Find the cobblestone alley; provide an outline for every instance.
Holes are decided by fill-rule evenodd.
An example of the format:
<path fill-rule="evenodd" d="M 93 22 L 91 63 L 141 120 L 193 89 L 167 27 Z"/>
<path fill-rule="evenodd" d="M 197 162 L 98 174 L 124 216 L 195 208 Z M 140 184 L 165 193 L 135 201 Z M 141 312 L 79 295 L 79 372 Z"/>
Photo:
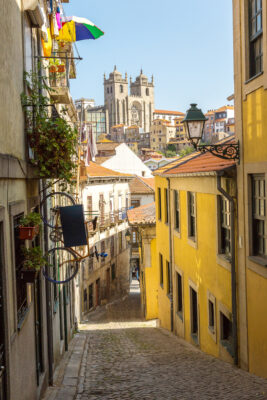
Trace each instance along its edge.
<path fill-rule="evenodd" d="M 206 400 L 210 399 L 223 400 L 246 400 L 267 399 L 267 381 L 249 374 L 228 364 L 202 353 L 170 333 L 156 327 L 154 322 L 142 322 L 140 316 L 139 290 L 135 280 L 129 296 L 90 314 L 90 319 L 81 326 L 81 332 L 75 336 L 71 346 L 70 352 L 66 355 L 56 373 L 54 387 L 49 388 L 44 399 L 48 400 L 125 399 L 161 399 Z"/>

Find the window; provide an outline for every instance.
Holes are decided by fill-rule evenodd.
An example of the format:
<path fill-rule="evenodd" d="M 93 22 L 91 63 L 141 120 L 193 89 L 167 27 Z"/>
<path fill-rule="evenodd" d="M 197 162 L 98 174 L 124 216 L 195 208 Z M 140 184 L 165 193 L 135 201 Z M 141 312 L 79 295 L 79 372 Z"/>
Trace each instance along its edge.
<path fill-rule="evenodd" d="M 90 284 L 88 288 L 89 296 L 89 311 L 93 306 L 93 284 Z"/>
<path fill-rule="evenodd" d="M 101 253 L 105 253 L 105 242 L 104 239 L 101 243 Z M 105 259 L 105 257 L 101 257 L 101 262 L 104 263 Z"/>
<path fill-rule="evenodd" d="M 123 243 L 122 232 L 120 232 L 118 233 L 119 245 L 119 252 L 121 252 L 123 248 Z"/>
<path fill-rule="evenodd" d="M 177 313 L 182 315 L 183 309 L 183 300 L 182 283 L 182 276 L 178 273 L 176 273 L 176 277 L 177 291 L 177 300 L 176 307 Z"/>
<path fill-rule="evenodd" d="M 165 223 L 168 223 L 169 221 L 169 215 L 168 200 L 168 189 L 165 188 L 164 191 L 164 201 L 165 205 L 164 203 L 165 207 Z"/>
<path fill-rule="evenodd" d="M 87 289 L 84 289 L 84 311 L 83 309 L 84 312 L 87 311 Z"/>
<path fill-rule="evenodd" d="M 225 198 L 221 196 L 219 197 L 220 205 L 220 250 L 219 248 L 220 253 L 230 257 L 231 254 L 231 220 L 230 205 L 229 201 Z"/>
<path fill-rule="evenodd" d="M 109 88 L 107 88 L 107 93 L 109 93 Z"/>
<path fill-rule="evenodd" d="M 174 224 L 175 222 L 175 230 L 176 228 L 179 232 L 180 230 L 180 221 L 179 204 L 179 193 L 176 189 L 174 192 L 174 210 L 175 216 L 174 214 L 175 219 Z"/>
<path fill-rule="evenodd" d="M 114 262 L 111 266 L 111 277 L 112 281 L 115 280 L 116 276 L 116 268 Z"/>
<path fill-rule="evenodd" d="M 190 288 L 190 296 L 191 316 L 191 334 L 194 340 L 197 341 L 198 341 L 198 304 L 197 293 L 191 286 Z"/>
<path fill-rule="evenodd" d="M 120 85 L 120 93 L 123 93 L 123 85 Z"/>
<path fill-rule="evenodd" d="M 196 234 L 196 219 L 195 200 L 195 194 L 191 192 L 188 192 L 188 217 L 189 215 L 188 222 L 188 236 L 194 240 L 195 240 Z"/>
<path fill-rule="evenodd" d="M 171 292 L 171 273 L 170 264 L 167 260 L 166 262 L 166 273 L 167 281 L 166 279 L 167 285 L 166 285 L 167 287 L 166 288 L 168 296 Z"/>
<path fill-rule="evenodd" d="M 230 354 L 232 354 L 232 346 L 233 342 L 232 331 L 232 323 L 229 318 L 228 319 L 224 313 L 220 312 L 220 336 L 221 344 L 225 347 L 226 347 Z"/>
<path fill-rule="evenodd" d="M 149 90 L 150 89 L 146 88 L 146 95 L 149 96 Z"/>
<path fill-rule="evenodd" d="M 253 241 L 252 245 L 253 249 L 253 255 L 265 257 L 267 256 L 267 247 L 266 224 L 266 203 L 265 180 L 265 175 L 253 175 L 252 178 L 252 230 L 253 234 L 252 235 Z"/>
<path fill-rule="evenodd" d="M 92 196 L 87 196 L 87 212 L 89 213 L 89 217 L 93 216 L 92 215 Z"/>
<path fill-rule="evenodd" d="M 208 306 L 209 328 L 213 333 L 215 329 L 215 306 L 213 302 L 209 299 L 208 302 Z"/>
<path fill-rule="evenodd" d="M 23 216 L 23 213 L 13 216 L 13 231 L 14 249 L 14 253 L 15 269 L 16 277 L 17 311 L 17 319 L 19 324 L 23 319 L 26 313 L 28 307 L 27 302 L 27 285 L 25 281 L 21 277 L 21 272 L 23 260 L 23 253 L 21 249 L 23 242 L 19 238 L 19 230 L 20 220 Z"/>
<path fill-rule="evenodd" d="M 159 270 L 160 274 L 160 284 L 163 288 L 163 258 L 162 254 L 159 254 L 159 264 L 160 272 Z"/>
<path fill-rule="evenodd" d="M 250 60 L 249 76 L 250 78 L 256 75 L 262 71 L 262 60 L 263 56 L 262 47 L 262 0 L 249 0 L 249 62 Z"/>
<path fill-rule="evenodd" d="M 105 214 L 104 216 L 105 210 L 105 205 L 104 196 L 105 195 L 101 194 L 99 196 L 99 208 L 100 220 L 100 224 L 102 225 L 104 224 Z"/>
<path fill-rule="evenodd" d="M 132 228 L 132 241 L 131 239 L 133 247 L 138 247 L 138 230 L 136 228 Z"/>
<path fill-rule="evenodd" d="M 114 241 L 115 243 L 114 239 L 114 236 L 111 236 L 110 241 L 110 254 L 112 259 L 114 257 L 115 253 L 114 248 L 115 250 Z"/>
<path fill-rule="evenodd" d="M 135 208 L 140 206 L 140 200 L 138 199 L 132 199 L 131 202 L 131 207 L 134 207 Z"/>
<path fill-rule="evenodd" d="M 161 220 L 162 216 L 161 200 L 161 190 L 162 189 L 158 188 L 158 220 Z"/>

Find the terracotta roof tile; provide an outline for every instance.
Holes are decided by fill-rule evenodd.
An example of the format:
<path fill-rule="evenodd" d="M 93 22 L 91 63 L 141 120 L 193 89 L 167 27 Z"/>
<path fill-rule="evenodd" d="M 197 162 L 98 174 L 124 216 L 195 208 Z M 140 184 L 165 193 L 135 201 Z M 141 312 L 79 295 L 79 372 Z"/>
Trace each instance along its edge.
<path fill-rule="evenodd" d="M 213 112 L 217 112 L 215 113 L 225 111 L 228 109 L 231 110 L 234 110 L 234 106 L 223 106 L 218 109 Z"/>
<path fill-rule="evenodd" d="M 81 180 L 84 180 L 91 177 L 131 177 L 131 175 L 122 173 L 109 169 L 97 164 L 97 163 L 91 161 L 87 167 L 82 167 L 81 170 Z"/>
<path fill-rule="evenodd" d="M 155 178 L 145 178 L 141 177 L 142 180 L 154 190 L 155 190 Z"/>
<path fill-rule="evenodd" d="M 155 202 L 149 204 L 138 207 L 131 210 L 128 210 L 127 214 L 130 225 L 139 225 L 154 224 L 156 223 L 156 219 Z"/>
<path fill-rule="evenodd" d="M 147 183 L 143 181 L 140 177 L 135 177 L 130 183 L 129 185 L 131 194 L 152 194 L 154 193 L 154 189 Z"/>
<path fill-rule="evenodd" d="M 105 150 L 115 150 L 116 147 L 119 146 L 120 143 L 114 142 L 97 142 L 97 149 L 98 151 Z"/>
<path fill-rule="evenodd" d="M 154 114 L 161 114 L 176 115 L 184 116 L 185 114 L 185 113 L 177 111 L 161 110 L 154 110 Z"/>

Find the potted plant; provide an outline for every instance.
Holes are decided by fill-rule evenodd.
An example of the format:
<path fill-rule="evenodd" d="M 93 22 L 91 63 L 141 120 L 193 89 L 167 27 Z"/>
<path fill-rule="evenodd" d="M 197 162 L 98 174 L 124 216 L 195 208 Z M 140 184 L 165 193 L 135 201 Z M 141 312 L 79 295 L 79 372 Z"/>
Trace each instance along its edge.
<path fill-rule="evenodd" d="M 21 279 L 29 283 L 33 283 L 40 268 L 46 264 L 46 260 L 45 257 L 43 257 L 41 248 L 38 246 L 30 248 L 29 249 L 25 247 L 22 248 L 24 259 L 23 263 L 23 267 L 21 271 Z"/>
<path fill-rule="evenodd" d="M 65 65 L 63 64 L 59 64 L 61 65 L 58 65 L 57 71 L 58 73 L 62 73 L 65 72 Z"/>
<path fill-rule="evenodd" d="M 22 240 L 33 240 L 35 236 L 39 233 L 40 227 L 42 222 L 40 214 L 33 212 L 21 218 L 20 222 L 19 231 L 19 238 Z"/>

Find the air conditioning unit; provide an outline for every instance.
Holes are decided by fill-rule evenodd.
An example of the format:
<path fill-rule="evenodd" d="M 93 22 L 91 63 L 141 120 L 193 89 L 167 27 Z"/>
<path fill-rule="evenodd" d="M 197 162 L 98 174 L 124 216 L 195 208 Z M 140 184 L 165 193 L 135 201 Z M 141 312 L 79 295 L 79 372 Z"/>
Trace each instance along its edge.
<path fill-rule="evenodd" d="M 27 11 L 33 25 L 37 27 L 41 28 L 45 21 L 44 13 L 38 2 L 38 0 L 24 0 L 24 10 Z"/>

